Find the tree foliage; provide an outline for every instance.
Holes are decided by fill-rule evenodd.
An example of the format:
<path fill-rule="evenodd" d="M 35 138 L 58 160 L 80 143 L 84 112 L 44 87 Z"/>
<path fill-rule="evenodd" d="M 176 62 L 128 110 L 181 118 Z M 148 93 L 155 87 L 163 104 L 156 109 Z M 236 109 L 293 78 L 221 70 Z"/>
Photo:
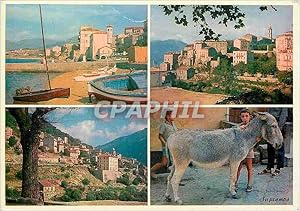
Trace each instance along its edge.
<path fill-rule="evenodd" d="M 82 184 L 85 185 L 89 185 L 90 181 L 86 178 L 82 180 Z"/>
<path fill-rule="evenodd" d="M 245 17 L 245 13 L 241 10 L 239 6 L 231 5 L 160 5 L 163 9 L 164 14 L 168 16 L 173 15 L 174 17 L 174 22 L 179 25 L 188 26 L 192 24 L 199 29 L 199 35 L 203 35 L 205 40 L 218 40 L 222 35 L 218 33 L 211 27 L 211 22 L 214 21 L 220 25 L 229 26 L 229 24 L 233 26 L 234 29 L 239 29 L 245 26 L 244 21 Z M 269 7 L 270 7 L 277 11 L 277 9 L 271 5 L 269 6 L 261 6 L 258 8 L 262 11 L 267 11 Z"/>

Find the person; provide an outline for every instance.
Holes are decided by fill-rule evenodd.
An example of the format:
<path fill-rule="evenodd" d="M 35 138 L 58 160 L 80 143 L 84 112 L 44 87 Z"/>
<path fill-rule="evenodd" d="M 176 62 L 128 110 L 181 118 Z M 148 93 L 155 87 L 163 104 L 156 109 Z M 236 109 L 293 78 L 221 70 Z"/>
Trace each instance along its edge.
<path fill-rule="evenodd" d="M 169 160 L 169 152 L 167 147 L 166 144 L 168 137 L 176 131 L 177 131 L 177 128 L 172 117 L 172 111 L 167 109 L 164 121 L 161 124 L 159 130 L 159 135 L 158 137 L 162 144 L 162 158 L 160 163 L 156 163 L 151 169 L 151 177 L 153 178 L 157 178 L 156 171 L 157 171 L 162 168 L 167 167 Z"/>
<path fill-rule="evenodd" d="M 273 176 L 277 176 L 279 175 L 281 170 L 284 166 L 284 157 L 285 153 L 284 144 L 282 144 L 281 148 L 278 149 L 277 158 L 277 164 L 276 168 L 272 173 L 271 170 L 274 169 L 275 153 L 276 150 L 274 148 L 271 144 L 267 143 L 267 151 L 268 159 L 267 168 L 258 173 L 258 175 L 269 174 Z M 269 113 L 273 115 L 276 119 L 278 123 L 278 125 L 282 133 L 284 134 L 283 128 L 286 122 L 288 115 L 288 109 L 286 108 L 269 108 Z"/>
<path fill-rule="evenodd" d="M 241 162 L 238 168 L 237 175 L 236 188 L 238 188 L 238 181 L 242 167 L 245 162 L 246 166 L 248 174 L 248 182 L 246 190 L 246 192 L 250 192 L 252 191 L 253 173 L 253 168 L 252 163 L 254 156 L 254 152 L 253 148 L 251 148 L 248 153 L 245 159 L 246 160 L 241 161 Z M 251 119 L 251 115 L 248 109 L 242 109 L 240 112 L 240 117 L 242 122 L 241 122 L 239 126 L 241 129 L 245 129 L 250 121 Z M 259 141 L 258 139 L 257 141 Z"/>

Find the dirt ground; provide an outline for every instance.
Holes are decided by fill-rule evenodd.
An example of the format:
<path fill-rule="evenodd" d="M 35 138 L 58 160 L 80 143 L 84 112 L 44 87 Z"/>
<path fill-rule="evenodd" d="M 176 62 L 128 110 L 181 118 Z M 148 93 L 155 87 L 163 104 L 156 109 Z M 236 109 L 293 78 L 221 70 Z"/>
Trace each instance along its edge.
<path fill-rule="evenodd" d="M 179 186 L 179 196 L 183 201 L 184 205 L 263 205 L 289 205 L 293 204 L 293 171 L 292 167 L 286 167 L 282 169 L 282 173 L 276 177 L 272 177 L 270 174 L 266 175 L 257 175 L 257 173 L 267 167 L 264 165 L 254 165 L 253 176 L 254 174 L 253 187 L 252 192 L 246 192 L 247 180 L 247 173 L 246 166 L 242 169 L 238 186 L 239 188 L 237 193 L 240 198 L 238 199 L 232 199 L 229 194 L 229 167 L 225 166 L 214 169 L 206 169 L 191 167 L 189 167 L 186 171 L 181 183 L 185 186 Z M 172 202 L 166 202 L 164 198 L 166 187 L 166 183 L 168 174 L 160 174 L 158 179 L 152 180 L 150 188 L 151 192 L 151 205 L 176 205 L 172 195 Z"/>
<path fill-rule="evenodd" d="M 150 95 L 151 102 L 152 101 L 157 101 L 161 103 L 165 102 L 166 100 L 170 104 L 174 103 L 174 101 L 180 101 L 178 102 L 185 101 L 194 101 L 192 102 L 199 101 L 201 105 L 211 105 L 216 104 L 216 102 L 224 99 L 228 96 L 224 95 L 218 94 L 212 94 L 196 92 L 185 90 L 180 88 L 170 87 L 161 87 L 157 88 L 151 88 Z"/>

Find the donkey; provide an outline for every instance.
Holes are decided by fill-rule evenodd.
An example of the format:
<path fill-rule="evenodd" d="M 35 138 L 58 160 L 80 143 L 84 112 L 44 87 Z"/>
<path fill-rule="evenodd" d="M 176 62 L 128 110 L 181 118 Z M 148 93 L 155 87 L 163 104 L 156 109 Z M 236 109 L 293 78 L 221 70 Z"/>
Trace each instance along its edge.
<path fill-rule="evenodd" d="M 236 194 L 235 185 L 237 177 L 237 171 L 240 163 L 247 155 L 249 151 L 257 143 L 257 137 L 261 137 L 271 144 L 275 149 L 279 149 L 282 146 L 283 140 L 282 134 L 275 118 L 270 114 L 266 112 L 254 112 L 254 117 L 249 123 L 246 128 L 242 129 L 238 127 L 234 128 L 213 130 L 209 131 L 203 131 L 188 129 L 179 130 L 170 136 L 167 141 L 167 145 L 173 159 L 173 164 L 167 180 L 167 188 L 165 196 L 168 201 L 171 201 L 170 194 L 171 188 L 173 189 L 174 199 L 178 204 L 183 204 L 178 195 L 178 190 L 179 184 L 184 173 L 190 162 L 199 167 L 212 168 L 216 168 L 222 166 L 228 161 L 230 165 L 230 183 L 229 188 L 232 198 L 238 198 Z"/>

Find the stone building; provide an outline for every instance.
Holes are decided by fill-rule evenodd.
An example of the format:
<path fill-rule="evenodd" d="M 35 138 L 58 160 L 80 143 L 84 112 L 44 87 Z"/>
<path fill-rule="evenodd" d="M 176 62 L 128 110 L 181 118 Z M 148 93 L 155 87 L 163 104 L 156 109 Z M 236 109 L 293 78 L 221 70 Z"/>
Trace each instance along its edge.
<path fill-rule="evenodd" d="M 44 142 L 43 145 L 49 148 L 49 151 L 53 153 L 57 153 L 58 152 L 57 147 L 58 142 L 57 139 L 56 139 L 51 135 L 47 134 L 48 135 L 44 138 Z"/>
<path fill-rule="evenodd" d="M 170 65 L 170 63 L 168 62 L 164 62 L 160 64 L 159 70 L 163 71 L 167 71 L 171 70 Z"/>
<path fill-rule="evenodd" d="M 248 40 L 242 39 L 235 39 L 233 43 L 233 47 L 234 47 L 242 51 L 246 51 L 250 50 L 250 42 Z"/>
<path fill-rule="evenodd" d="M 147 47 L 145 46 L 131 46 L 128 50 L 128 56 L 129 62 L 138 63 L 143 63 L 143 64 L 147 63 L 147 55 L 148 57 Z"/>
<path fill-rule="evenodd" d="M 190 67 L 188 67 L 181 65 L 183 66 L 181 66 L 176 69 L 177 79 L 183 80 L 187 80 L 191 78 L 195 75 L 195 69 Z"/>
<path fill-rule="evenodd" d="M 224 55 L 226 55 L 228 51 L 228 44 L 226 40 L 222 41 L 216 41 L 212 40 L 214 41 L 205 41 L 204 43 L 209 47 L 213 48 L 218 52 L 219 52 Z"/>
<path fill-rule="evenodd" d="M 164 63 L 169 63 L 170 67 L 171 68 L 167 70 L 175 70 L 178 66 L 178 58 L 180 54 L 181 53 L 175 52 L 168 52 L 164 54 Z"/>
<path fill-rule="evenodd" d="M 64 189 L 59 185 L 61 185 L 61 181 L 59 180 L 43 180 L 39 181 L 40 188 L 40 192 L 42 195 L 43 201 L 47 201 L 52 200 L 53 197 L 60 194 L 64 192 Z"/>
<path fill-rule="evenodd" d="M 113 26 L 109 24 L 106 28 L 106 31 L 94 28 L 87 26 L 82 26 L 80 29 L 80 34 L 79 38 L 80 42 L 80 54 L 85 56 L 89 59 L 98 60 L 96 59 L 106 58 L 112 55 L 113 51 L 115 47 L 115 36 L 113 36 Z M 99 49 L 105 48 L 103 47 L 108 47 L 105 49 L 106 53 L 104 54 L 100 54 L 104 52 Z M 110 49 L 112 50 L 107 50 Z"/>
<path fill-rule="evenodd" d="M 162 70 L 159 68 L 155 68 L 151 67 L 150 72 L 150 87 L 157 87 L 162 86 L 162 85 L 164 81 L 168 71 L 166 70 Z"/>
<path fill-rule="evenodd" d="M 279 71 L 292 71 L 293 69 L 293 32 L 291 31 L 287 32 L 286 32 L 276 37 L 276 65 Z"/>
<path fill-rule="evenodd" d="M 103 155 L 98 156 L 98 160 L 97 164 L 99 168 L 99 169 L 103 170 L 118 171 L 118 158 L 115 156 L 105 154 L 101 154 Z"/>
<path fill-rule="evenodd" d="M 241 51 L 233 51 L 233 64 L 234 66 L 241 62 L 245 64 L 246 64 L 250 61 L 253 61 L 254 59 L 253 53 L 249 51 L 245 51 L 239 50 Z"/>
<path fill-rule="evenodd" d="M 178 58 L 178 65 L 191 66 L 193 66 L 195 61 L 194 45 L 193 44 L 189 44 L 188 46 L 187 44 L 181 52 L 180 56 Z"/>

